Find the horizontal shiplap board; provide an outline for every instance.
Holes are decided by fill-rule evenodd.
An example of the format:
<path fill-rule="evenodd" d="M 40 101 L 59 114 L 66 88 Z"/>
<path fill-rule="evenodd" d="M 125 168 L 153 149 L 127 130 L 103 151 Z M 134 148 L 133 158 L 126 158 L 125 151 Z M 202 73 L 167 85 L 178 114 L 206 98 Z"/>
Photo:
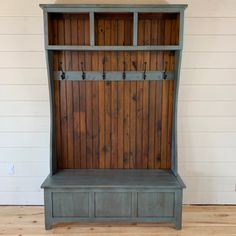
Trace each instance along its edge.
<path fill-rule="evenodd" d="M 0 133 L 0 148 L 3 147 L 47 147 L 49 146 L 49 133 L 16 133 L 12 132 L 14 133 Z"/>
<path fill-rule="evenodd" d="M 180 147 L 178 150 L 178 159 L 180 163 L 191 162 L 193 166 L 196 162 L 226 162 L 235 162 L 236 160 L 235 155 L 236 151 L 236 147 L 233 148 L 227 147 L 186 147 Z"/>
<path fill-rule="evenodd" d="M 47 77 L 47 73 L 46 69 L 34 68 L 36 69 L 28 69 L 18 68 L 14 69 L 10 68 L 1 68 L 0 71 L 2 78 L 8 78 L 6 79 L 0 79 L 0 86 L 1 84 L 5 85 L 4 84 L 8 85 L 8 84 L 12 85 L 17 84 L 21 84 L 25 85 L 30 84 L 47 85 L 48 82 Z"/>
<path fill-rule="evenodd" d="M 49 132 L 49 117 L 0 117 L 0 132 Z"/>
<path fill-rule="evenodd" d="M 186 116 L 195 117 L 203 116 L 204 117 L 208 116 L 212 117 L 216 116 L 217 117 L 235 117 L 236 115 L 236 108 L 235 110 L 236 105 L 236 101 L 180 101 L 179 104 L 178 109 L 178 113 L 180 117 Z"/>
<path fill-rule="evenodd" d="M 49 148 L 47 147 L 36 148 L 26 147 L 27 148 L 21 147 L 10 147 L 6 148 L 0 148 L 0 162 L 6 162 L 10 163 L 21 162 L 48 162 L 49 164 Z"/>
<path fill-rule="evenodd" d="M 226 204 L 235 204 L 236 194 L 236 192 L 220 192 L 222 191 L 211 193 L 202 191 L 198 191 L 192 192 L 185 190 L 183 196 L 183 200 L 184 204 Z"/>
<path fill-rule="evenodd" d="M 236 51 L 236 46 L 234 42 L 236 41 L 236 36 L 220 35 L 186 35 L 185 37 L 184 52 L 190 52 L 194 51 L 201 52 L 215 52 L 213 51 L 222 52 L 229 52 Z M 12 52 L 17 51 L 38 51 L 42 52 L 44 49 L 44 42 L 43 35 L 0 35 L 0 51 Z"/>
<path fill-rule="evenodd" d="M 194 163 L 194 164 L 190 162 L 182 163 L 179 164 L 179 171 L 181 175 L 182 176 L 186 178 L 190 176 L 191 177 L 236 177 L 236 172 L 235 174 L 236 166 L 236 161 L 234 162 L 229 163 L 219 162 L 213 162 L 215 163 L 210 162 L 206 162 L 202 163 L 198 162 Z"/>
<path fill-rule="evenodd" d="M 43 33 L 43 21 L 42 17 L 26 17 L 22 16 L 18 17 L 13 17 L 7 16 L 5 17 L 0 17 L 0 35 L 42 35 Z"/>
<path fill-rule="evenodd" d="M 236 180 L 236 176 L 234 177 L 198 177 L 200 176 L 192 177 L 186 177 L 182 176 L 183 180 L 187 187 L 187 191 L 190 192 L 196 192 L 201 191 L 208 192 L 210 195 L 210 192 L 234 192 L 235 190 Z"/>
<path fill-rule="evenodd" d="M 53 0 L 23 0 L 19 1 L 13 1 L 13 3 L 9 5 L 9 1 L 2 1 L 1 4 L 0 12 L 0 16 L 42 16 L 42 11 L 39 6 L 40 3 L 55 3 L 55 1 Z"/>
<path fill-rule="evenodd" d="M 43 52 L 44 50 L 44 44 L 43 35 L 0 35 L 0 52 L 10 52 L 25 51 L 23 52 L 32 51 L 38 51 Z"/>
<path fill-rule="evenodd" d="M 47 101 L 0 101 L 0 117 L 9 116 L 36 116 L 34 117 L 43 116 L 49 116 L 49 102 Z"/>
<path fill-rule="evenodd" d="M 184 52 L 183 55 L 182 63 L 182 67 L 183 69 L 194 68 L 207 68 L 222 69 L 220 68 L 229 69 L 235 69 L 236 67 L 236 52 Z"/>
<path fill-rule="evenodd" d="M 2 58 L 2 60 L 0 60 L 0 68 L 46 68 L 46 62 L 45 53 L 43 52 L 0 52 L 0 58 Z"/>
<path fill-rule="evenodd" d="M 211 0 L 207 1 L 201 0 L 169 0 L 168 4 L 174 3 L 185 4 L 189 4 L 189 7 L 187 8 L 186 15 L 188 17 L 225 17 L 223 16 L 232 17 L 236 17 L 236 2 L 233 0 L 226 0 L 222 1 L 216 0 Z M 19 1 L 14 1 L 14 7 L 6 1 L 2 3 L 0 12 L 0 16 L 41 16 L 41 10 L 38 6 L 39 3 L 55 3 L 55 1 L 49 0 L 33 0 L 35 1 L 27 0 L 23 0 Z M 103 4 L 134 4 L 132 0 L 127 1 L 121 0 L 103 0 Z M 167 3 L 165 0 L 158 0 L 160 1 L 153 0 L 149 0 L 144 3 L 149 4 Z M 56 3 L 78 3 L 77 0 L 67 0 L 69 1 L 61 0 L 57 0 Z M 79 3 L 83 4 L 98 3 L 91 0 L 81 0 Z M 136 0 L 135 3 L 136 4 L 143 4 L 143 0 Z"/>
<path fill-rule="evenodd" d="M 196 117 L 191 117 L 189 118 L 180 118 L 179 121 L 179 131 L 182 132 L 235 132 L 236 134 L 236 117 L 231 118 L 221 117 L 216 118 L 214 117 L 200 117 L 202 118 Z"/>
<path fill-rule="evenodd" d="M 221 133 L 180 133 L 178 134 L 179 142 L 178 141 L 179 147 L 236 147 L 236 133 L 223 133 L 219 132 Z"/>
<path fill-rule="evenodd" d="M 0 205 L 42 205 L 44 204 L 43 199 L 43 192 L 41 189 L 41 192 L 4 192 L 0 192 Z"/>
<path fill-rule="evenodd" d="M 0 192 L 41 192 L 41 188 L 40 187 L 45 178 L 44 176 L 42 177 L 24 177 L 26 176 L 21 177 L 17 177 L 11 176 L 13 177 L 1 177 L 1 181 L 4 181 L 4 185 L 0 185 Z"/>
<path fill-rule="evenodd" d="M 48 87 L 45 85 L 0 85 L 0 100 L 43 100 L 48 101 L 49 97 L 48 92 Z"/>
<path fill-rule="evenodd" d="M 236 86 L 236 81 L 235 77 L 236 73 L 236 69 L 216 69 L 218 70 L 212 69 L 182 69 L 181 71 L 180 82 L 180 86 L 183 85 L 230 85 L 235 84 Z"/>
<path fill-rule="evenodd" d="M 0 176 L 5 176 L 15 177 L 19 176 L 20 177 L 24 177 L 28 176 L 29 179 L 32 175 L 32 177 L 37 177 L 35 176 L 41 177 L 45 177 L 48 175 L 49 171 L 49 163 L 47 162 L 20 162 L 22 163 L 16 162 L 18 163 L 0 163 Z M 8 168 L 9 164 L 13 164 L 14 166 L 14 173 L 13 175 L 9 175 L 8 172 Z"/>
<path fill-rule="evenodd" d="M 235 43 L 236 39 L 236 35 L 233 36 L 231 35 L 186 35 L 184 39 L 184 52 L 231 52 L 235 52 L 236 50 L 236 45 Z"/>
<path fill-rule="evenodd" d="M 200 101 L 212 100 L 216 100 L 220 101 L 235 100 L 236 102 L 236 85 L 230 85 L 225 86 L 223 85 L 217 86 L 219 85 L 213 86 L 215 85 L 210 86 L 200 85 L 182 85 L 181 87 L 180 85 L 179 98 L 182 102 L 183 101 L 202 100 Z"/>
<path fill-rule="evenodd" d="M 202 17 L 188 18 L 189 17 L 185 18 L 185 35 L 236 35 L 236 26 L 235 28 L 236 22 L 236 17 L 228 18 L 230 17 L 225 18 L 223 17 L 215 18 L 217 17 L 211 18 L 206 18 L 208 17 L 200 18 Z"/>

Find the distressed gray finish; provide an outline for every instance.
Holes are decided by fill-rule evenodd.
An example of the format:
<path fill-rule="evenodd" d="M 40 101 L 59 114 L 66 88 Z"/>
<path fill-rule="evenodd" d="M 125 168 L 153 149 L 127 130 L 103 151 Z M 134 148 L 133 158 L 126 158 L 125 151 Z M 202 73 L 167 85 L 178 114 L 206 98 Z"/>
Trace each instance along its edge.
<path fill-rule="evenodd" d="M 146 46 L 83 46 L 65 45 L 50 45 L 46 46 L 47 51 L 48 50 L 59 50 L 78 51 L 173 51 L 181 49 L 180 46 L 176 45 L 176 46 L 170 45 L 166 45 Z"/>
<path fill-rule="evenodd" d="M 139 193 L 138 194 L 138 216 L 141 217 L 163 217 L 161 216 L 168 217 L 174 217 L 174 202 L 175 196 L 173 192 L 168 193 L 156 192 L 141 192 Z"/>
<path fill-rule="evenodd" d="M 152 12 L 160 12 L 167 13 L 180 12 L 185 9 L 188 5 L 180 4 L 168 4 L 144 5 L 140 5 L 118 4 L 98 4 L 94 5 L 90 4 L 85 5 L 81 4 L 40 4 L 40 6 L 44 11 L 53 13 L 54 12 L 76 13 L 79 12 L 89 12 L 93 11 L 94 12 Z"/>
<path fill-rule="evenodd" d="M 89 193 L 87 192 L 78 192 L 80 193 L 72 192 L 55 192 L 53 193 L 52 194 L 52 198 L 53 216 L 56 217 L 89 217 Z"/>
<path fill-rule="evenodd" d="M 130 192 L 96 192 L 95 195 L 95 217 L 113 217 L 111 218 L 120 217 L 131 217 L 132 215 L 132 193 Z"/>
<path fill-rule="evenodd" d="M 85 221 L 89 222 L 116 221 L 139 222 L 169 222 L 175 224 L 176 228 L 181 229 L 182 199 L 182 190 L 183 186 L 179 178 L 175 177 L 171 171 L 157 170 L 115 170 L 101 169 L 99 170 L 63 170 L 52 176 L 49 175 L 42 186 L 45 190 L 45 198 L 46 228 L 50 229 L 52 225 L 61 222 L 80 222 Z"/>
<path fill-rule="evenodd" d="M 125 71 L 125 80 L 133 81 L 142 80 L 143 80 L 143 71 L 134 71 L 136 72 L 131 71 L 127 71 L 126 73 Z M 105 72 L 105 80 L 110 81 L 119 81 L 123 80 L 123 72 L 113 71 L 108 71 L 110 72 Z M 146 74 L 146 80 L 164 80 L 164 71 L 147 71 Z M 102 80 L 103 78 L 103 73 L 99 71 L 85 71 L 85 80 Z M 65 79 L 68 80 L 83 80 L 82 73 L 82 71 L 65 71 Z M 174 77 L 174 72 L 166 72 L 166 80 L 174 80 L 175 76 Z M 61 80 L 61 72 L 59 71 L 54 71 L 54 79 L 57 80 Z"/>
<path fill-rule="evenodd" d="M 112 187 L 119 188 L 127 188 L 127 190 L 130 188 L 141 188 L 143 189 L 150 188 L 150 189 L 158 187 L 158 188 L 173 189 L 179 189 L 184 188 L 182 184 L 176 176 L 174 176 L 171 170 L 149 169 L 150 170 L 140 169 L 127 169 L 129 170 L 121 169 L 79 169 L 81 170 L 73 169 L 66 169 L 57 172 L 54 176 L 48 176 L 42 185 L 43 188 L 56 188 L 54 189 L 63 188 L 71 189 L 76 188 L 86 188 L 90 189 L 93 188 L 108 189 Z"/>
<path fill-rule="evenodd" d="M 44 28 L 46 56 L 48 76 L 50 105 L 50 174 L 41 186 L 44 190 L 45 212 L 45 229 L 51 229 L 52 225 L 61 222 L 110 222 L 114 221 L 135 222 L 167 222 L 175 224 L 176 229 L 181 229 L 182 225 L 182 193 L 185 186 L 182 180 L 178 174 L 177 157 L 177 103 L 183 42 L 184 10 L 188 5 L 90 5 L 44 4 L 39 6 L 43 9 L 44 17 Z M 175 84 L 174 99 L 174 108 L 171 156 L 172 160 L 171 170 L 66 170 L 58 171 L 56 167 L 55 144 L 54 132 L 55 128 L 54 115 L 54 102 L 53 79 L 60 79 L 60 71 L 53 72 L 52 53 L 56 50 L 84 51 L 174 51 L 176 58 L 176 67 L 174 72 L 167 72 L 167 79 L 173 79 Z M 179 45 L 163 45 L 141 46 L 137 46 L 138 36 L 138 12 L 147 12 L 180 13 Z M 90 46 L 49 45 L 48 38 L 48 13 L 78 13 L 83 12 L 89 13 L 90 23 Z M 128 12 L 133 13 L 133 45 L 129 46 L 95 46 L 94 37 L 94 12 Z M 163 71 L 147 71 L 147 80 L 163 79 Z M 71 80 L 81 80 L 82 76 L 81 72 L 66 71 L 66 79 Z M 86 72 L 86 80 L 100 80 L 102 77 L 102 72 Z M 143 78 L 142 72 L 127 72 L 126 80 L 139 80 Z M 106 72 L 106 79 L 111 80 L 121 80 L 122 76 L 122 72 Z"/>

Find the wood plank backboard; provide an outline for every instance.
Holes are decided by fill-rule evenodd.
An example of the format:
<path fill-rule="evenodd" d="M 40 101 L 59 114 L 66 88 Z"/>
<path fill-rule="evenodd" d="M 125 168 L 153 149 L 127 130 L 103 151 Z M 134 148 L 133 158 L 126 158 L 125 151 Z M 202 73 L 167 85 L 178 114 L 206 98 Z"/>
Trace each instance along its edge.
<path fill-rule="evenodd" d="M 171 165 L 171 145 L 174 96 L 174 80 L 138 81 L 84 81 L 54 80 L 54 94 L 55 104 L 54 109 L 55 123 L 56 155 L 58 169 L 75 168 L 87 169 L 94 168 L 131 168 L 169 169 Z M 62 65 L 64 71 L 125 71 L 174 71 L 176 66 L 175 59 L 175 52 L 171 51 L 85 51 L 53 51 L 53 70 L 58 71 Z M 177 45 L 179 39 L 178 30 L 179 18 L 178 14 L 166 14 L 156 13 L 150 14 L 144 13 L 139 15 L 138 30 L 138 45 Z M 111 13 L 107 14 L 96 13 L 95 18 L 95 45 L 99 46 L 110 45 L 118 45 L 122 46 L 132 45 L 133 39 L 133 15 L 129 13 Z M 51 16 L 50 25 L 49 43 L 53 45 L 89 45 L 89 14 L 55 14 Z"/>

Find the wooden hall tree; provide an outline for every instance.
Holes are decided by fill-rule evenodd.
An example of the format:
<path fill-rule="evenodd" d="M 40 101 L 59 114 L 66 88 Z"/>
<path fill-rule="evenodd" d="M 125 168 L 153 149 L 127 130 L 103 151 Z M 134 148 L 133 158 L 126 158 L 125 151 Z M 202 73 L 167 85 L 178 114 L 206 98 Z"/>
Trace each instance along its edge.
<path fill-rule="evenodd" d="M 51 115 L 50 173 L 43 184 L 45 200 L 45 228 L 50 229 L 54 223 L 65 222 L 88 221 L 170 222 L 174 223 L 177 229 L 181 229 L 182 201 L 182 192 L 184 185 L 178 174 L 177 163 L 176 119 L 177 115 L 177 100 L 181 57 L 183 45 L 183 26 L 185 5 L 70 5 L 55 4 L 51 5 L 41 5 L 44 13 L 44 22 L 45 44 L 49 84 Z"/>

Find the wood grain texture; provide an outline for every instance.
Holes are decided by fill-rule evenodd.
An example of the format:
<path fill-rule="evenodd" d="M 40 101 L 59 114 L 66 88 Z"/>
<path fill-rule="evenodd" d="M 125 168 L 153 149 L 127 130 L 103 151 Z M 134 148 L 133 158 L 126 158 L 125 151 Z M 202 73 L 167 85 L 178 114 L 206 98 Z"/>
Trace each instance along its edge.
<path fill-rule="evenodd" d="M 131 81 L 127 82 L 107 81 L 58 81 L 54 83 L 56 107 L 55 109 L 56 125 L 56 140 L 63 143 L 63 146 L 57 145 L 58 161 L 58 168 L 146 168 L 170 168 L 171 162 L 171 142 L 172 130 L 174 82 L 165 80 L 167 81 Z"/>
<path fill-rule="evenodd" d="M 56 139 L 63 144 L 58 150 L 58 168 L 142 168 L 146 169 L 171 168 L 171 144 L 173 111 L 174 81 L 103 81 L 99 81 L 61 81 L 54 84 L 56 107 L 60 102 L 60 109 L 56 108 L 56 117 L 62 117 L 56 124 Z M 61 65 L 66 70 L 78 71 L 83 69 L 90 71 L 136 71 L 175 70 L 175 56 L 174 52 L 138 51 L 130 52 L 126 51 L 116 52 L 112 51 L 76 52 L 54 52 L 54 71 Z M 140 13 L 138 28 L 138 45 L 178 44 L 178 14 L 152 14 Z M 106 45 L 131 45 L 133 40 L 132 25 L 132 14 L 126 13 L 107 14 L 95 13 L 95 44 L 99 46 Z M 50 26 L 53 32 L 51 41 L 60 44 L 89 45 L 89 28 L 86 14 L 75 14 L 71 15 L 65 14 L 56 14 Z"/>
<path fill-rule="evenodd" d="M 234 235 L 236 228 L 236 206 L 195 206 L 185 205 L 183 208 L 183 227 L 181 231 L 178 231 L 178 236 L 183 236 L 190 235 L 197 236 L 200 234 L 206 236 L 217 235 L 215 236 L 230 235 Z M 53 228 L 53 233 L 58 234 L 78 234 L 84 236 L 89 234 L 113 236 L 128 235 L 135 235 L 140 236 L 155 235 L 159 236 L 166 235 L 175 236 L 177 232 L 173 228 L 163 224 L 146 223 L 138 224 L 113 224 L 109 224 L 99 223 L 93 224 L 91 230 L 91 223 L 74 223 L 72 224 L 61 225 Z M 14 235 L 19 232 L 19 224 L 21 227 L 21 233 L 31 235 L 47 235 L 50 233 L 44 229 L 44 208 L 41 206 L 0 206 L 0 231 L 4 236 L 9 234 Z"/>

